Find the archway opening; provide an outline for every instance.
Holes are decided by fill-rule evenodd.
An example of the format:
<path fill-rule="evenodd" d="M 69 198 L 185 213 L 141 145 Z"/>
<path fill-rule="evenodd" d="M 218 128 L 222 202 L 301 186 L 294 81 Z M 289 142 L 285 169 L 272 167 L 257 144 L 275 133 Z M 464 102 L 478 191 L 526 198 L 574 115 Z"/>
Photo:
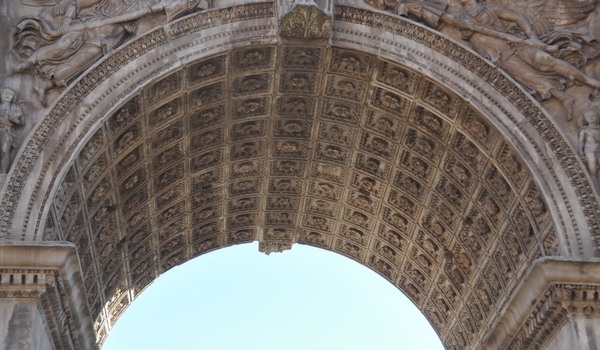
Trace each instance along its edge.
<path fill-rule="evenodd" d="M 103 346 L 103 350 L 138 348 L 149 349 L 262 349 L 355 349 L 374 348 L 383 350 L 404 348 L 413 349 L 444 349 L 434 330 L 416 306 L 395 287 L 366 267 L 342 256 L 301 244 L 285 254 L 257 255 L 257 243 L 234 246 L 207 254 L 189 261 L 169 271 L 157 279 L 128 308 L 116 323 Z"/>

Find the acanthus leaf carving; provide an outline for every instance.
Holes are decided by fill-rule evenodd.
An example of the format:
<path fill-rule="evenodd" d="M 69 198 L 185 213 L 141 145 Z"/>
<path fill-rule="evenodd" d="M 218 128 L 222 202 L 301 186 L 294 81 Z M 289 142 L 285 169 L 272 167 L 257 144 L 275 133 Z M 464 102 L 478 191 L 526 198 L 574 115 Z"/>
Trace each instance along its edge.
<path fill-rule="evenodd" d="M 282 18 L 280 26 L 280 35 L 284 37 L 320 39 L 326 39 L 331 36 L 332 22 L 331 17 L 326 14 L 316 6 L 299 4 L 297 5 L 288 13 Z"/>

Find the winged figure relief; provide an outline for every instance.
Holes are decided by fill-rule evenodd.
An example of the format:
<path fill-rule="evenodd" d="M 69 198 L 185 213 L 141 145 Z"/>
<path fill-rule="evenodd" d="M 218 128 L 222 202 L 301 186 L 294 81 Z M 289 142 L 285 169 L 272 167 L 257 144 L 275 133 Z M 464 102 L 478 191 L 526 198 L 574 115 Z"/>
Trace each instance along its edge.
<path fill-rule="evenodd" d="M 211 0 L 61 0 L 57 1 L 47 0 L 22 0 L 23 4 L 41 7 L 52 7 L 50 18 L 24 18 L 15 25 L 13 53 L 20 62 L 12 67 L 13 73 L 33 73 L 37 78 L 35 89 L 43 106 L 46 104 L 46 91 L 55 87 L 64 87 L 103 56 L 132 37 L 191 12 L 211 8 Z"/>
<path fill-rule="evenodd" d="M 460 29 L 461 38 L 481 55 L 503 69 L 541 100 L 554 98 L 561 102 L 567 117 L 567 121 L 571 119 L 576 98 L 564 90 L 574 83 L 590 86 L 594 92 L 600 88 L 600 81 L 584 73 L 581 69 L 588 59 L 595 58 L 600 52 L 596 40 L 573 25 L 589 14 L 596 7 L 596 0 L 492 0 L 479 2 L 475 0 L 364 0 L 368 5 L 419 21 L 435 29 L 440 29 L 444 24 Z"/>
<path fill-rule="evenodd" d="M 540 39 L 545 43 L 558 46 L 558 50 L 554 55 L 559 58 L 563 59 L 578 67 L 582 67 L 590 58 L 595 58 L 600 52 L 600 44 L 592 36 L 573 26 L 595 9 L 598 0 L 492 0 L 490 2 L 504 7 L 517 13 L 523 14 L 531 23 L 533 28 Z"/>

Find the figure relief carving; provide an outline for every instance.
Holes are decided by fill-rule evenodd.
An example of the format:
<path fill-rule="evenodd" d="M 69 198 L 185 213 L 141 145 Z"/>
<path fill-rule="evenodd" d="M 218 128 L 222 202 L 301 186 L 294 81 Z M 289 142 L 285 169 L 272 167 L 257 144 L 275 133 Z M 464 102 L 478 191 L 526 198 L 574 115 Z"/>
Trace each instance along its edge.
<path fill-rule="evenodd" d="M 18 146 L 15 131 L 15 126 L 23 125 L 24 123 L 22 108 L 17 103 L 17 95 L 16 91 L 6 86 L 0 86 L 0 139 L 1 155 L 2 159 L 0 165 L 2 174 L 8 173 L 11 163 L 10 154 L 12 149 L 16 149 Z"/>
<path fill-rule="evenodd" d="M 12 67 L 14 73 L 33 73 L 36 78 L 35 90 L 42 105 L 46 105 L 46 93 L 49 89 L 65 87 L 91 65 L 130 38 L 154 28 L 160 23 L 164 24 L 190 12 L 210 8 L 212 0 L 153 0 L 149 2 L 142 1 L 96 0 L 81 1 L 71 0 L 50 3 L 54 5 L 51 18 L 24 18 L 16 24 L 13 52 L 20 62 Z"/>
<path fill-rule="evenodd" d="M 585 111 L 582 116 L 583 124 L 579 131 L 578 138 L 578 143 L 577 150 L 579 155 L 585 164 L 597 190 L 600 191 L 599 173 L 598 171 L 600 167 L 600 113 L 597 108 L 593 107 Z"/>
<path fill-rule="evenodd" d="M 364 0 L 368 5 L 419 21 L 435 29 L 440 29 L 442 24 L 447 24 L 460 31 L 460 37 L 482 56 L 504 70 L 539 99 L 546 100 L 552 97 L 559 101 L 563 107 L 568 121 L 572 117 L 575 101 L 588 102 L 587 98 L 600 86 L 600 81 L 584 73 L 581 68 L 589 58 L 593 58 L 599 53 L 589 49 L 590 43 L 585 33 L 569 27 L 555 28 L 552 22 L 557 13 L 548 13 L 546 9 L 564 4 L 556 0 L 538 1 L 532 4 L 525 1 L 499 1 L 454 0 L 446 3 L 430 0 L 400 0 L 396 1 L 376 0 Z M 582 18 L 595 7 L 583 6 L 557 14 L 564 24 L 571 24 Z M 591 87 L 575 95 L 564 91 L 574 83 Z"/>

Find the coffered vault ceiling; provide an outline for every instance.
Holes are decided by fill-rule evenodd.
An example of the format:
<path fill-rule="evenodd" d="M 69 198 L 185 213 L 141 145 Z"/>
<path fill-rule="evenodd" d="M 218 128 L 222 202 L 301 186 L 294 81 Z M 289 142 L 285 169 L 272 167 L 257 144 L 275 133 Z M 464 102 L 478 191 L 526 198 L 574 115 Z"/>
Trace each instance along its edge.
<path fill-rule="evenodd" d="M 448 348 L 465 348 L 485 340 L 510 292 L 537 257 L 558 254 L 554 227 L 531 173 L 500 133 L 464 99 L 407 67 L 364 53 L 336 47 L 278 46 L 255 46 L 206 58 L 169 75 L 143 89 L 108 118 L 78 154 L 55 195 L 46 227 L 57 239 L 75 242 L 80 253 L 88 299 L 100 344 L 128 304 L 161 273 L 203 253 L 231 245 L 260 240 L 260 250 L 268 253 L 288 249 L 296 242 L 335 251 L 369 267 L 397 286 L 423 311 Z"/>

